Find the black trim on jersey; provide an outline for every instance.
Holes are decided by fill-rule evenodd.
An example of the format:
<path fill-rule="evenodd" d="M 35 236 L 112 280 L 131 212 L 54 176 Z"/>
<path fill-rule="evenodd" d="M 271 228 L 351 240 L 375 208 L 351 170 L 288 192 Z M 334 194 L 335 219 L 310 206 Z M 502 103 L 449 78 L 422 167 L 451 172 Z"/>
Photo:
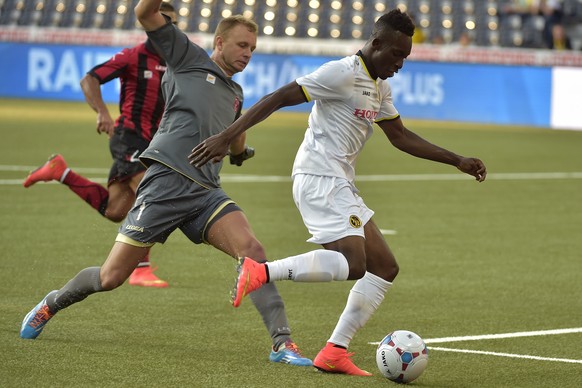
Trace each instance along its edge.
<path fill-rule="evenodd" d="M 148 57 L 146 54 L 138 53 L 137 80 L 137 85 L 132 106 L 131 119 L 136 126 L 135 130 L 141 135 L 143 129 L 141 125 L 141 116 L 145 101 L 145 97 L 148 92 L 148 80 L 144 78 L 143 70 L 147 68 L 148 61 Z"/>
<path fill-rule="evenodd" d="M 361 50 L 357 50 L 359 51 L 355 54 L 360 57 L 364 63 L 369 74 L 371 78 L 373 76 L 369 73 L 372 68 L 373 70 L 373 67 L 369 65 L 365 58 L 364 58 L 363 54 Z"/>
<path fill-rule="evenodd" d="M 156 117 L 161 117 L 163 113 L 165 103 L 160 82 L 160 86 L 158 89 L 158 96 L 156 102 L 155 108 L 152 114 L 150 122 L 151 130 L 151 137 L 153 137 L 157 131 L 158 127 L 158 121 L 156 121 Z M 166 66 L 165 62 L 157 51 L 152 41 L 148 38 L 145 43 L 146 50 L 154 54 L 159 57 L 160 65 Z M 160 80 L 161 81 L 164 72 L 160 71 L 159 70 Z"/>
<path fill-rule="evenodd" d="M 87 73 L 95 78 L 99 81 L 100 85 L 102 85 L 114 79 L 118 78 L 124 73 L 127 66 L 125 66 L 113 72 L 107 77 L 102 79 L 95 71 L 104 65 L 106 64 L 104 63 L 103 63 L 96 66 L 87 72 Z"/>

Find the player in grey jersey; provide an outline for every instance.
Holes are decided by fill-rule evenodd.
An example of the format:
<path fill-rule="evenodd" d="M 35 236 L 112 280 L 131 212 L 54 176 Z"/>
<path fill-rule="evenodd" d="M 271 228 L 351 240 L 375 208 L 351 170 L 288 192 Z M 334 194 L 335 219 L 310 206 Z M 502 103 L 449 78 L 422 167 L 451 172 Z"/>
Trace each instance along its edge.
<path fill-rule="evenodd" d="M 204 49 L 191 42 L 188 37 L 159 12 L 161 0 L 140 0 L 135 9 L 136 14 L 161 57 L 166 61 L 167 69 L 162 81 L 162 89 L 165 101 L 165 110 L 157 132 L 149 146 L 139 157 L 148 168 L 137 190 L 135 203 L 121 226 L 115 243 L 105 263 L 100 267 L 89 267 L 80 272 L 59 290 L 52 291 L 24 318 L 20 333 L 21 338 L 34 339 L 39 335 L 48 321 L 59 311 L 97 292 L 113 290 L 123 284 L 137 265 L 155 243 L 164 243 L 170 234 L 178 228 L 194 243 L 207 243 L 235 258 L 246 256 L 266 259 L 265 251 L 255 236 L 243 212 L 220 187 L 220 164 L 207 165 L 199 169 L 189 163 L 188 156 L 193 147 L 210 136 L 221 132 L 240 116 L 243 99 L 242 88 L 231 79 L 232 75 L 244 70 L 251 58 L 256 45 L 258 27 L 254 22 L 239 15 L 226 18 L 219 23 L 215 35 L 213 52 L 209 57 Z M 300 366 L 312 366 L 311 360 L 302 356 L 291 337 L 283 302 L 274 285 L 270 285 L 253 294 L 253 300 L 272 338 L 273 347 L 269 357 L 271 361 Z M 238 137 L 230 148 L 230 152 L 240 164 L 253 154 L 245 147 L 245 137 Z"/>

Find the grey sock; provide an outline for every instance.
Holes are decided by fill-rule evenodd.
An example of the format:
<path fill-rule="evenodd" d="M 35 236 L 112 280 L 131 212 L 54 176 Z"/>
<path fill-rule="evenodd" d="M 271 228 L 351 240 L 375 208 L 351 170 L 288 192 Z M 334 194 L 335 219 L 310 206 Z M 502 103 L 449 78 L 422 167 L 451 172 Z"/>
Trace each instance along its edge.
<path fill-rule="evenodd" d="M 50 294 L 47 298 L 47 304 L 51 312 L 55 313 L 73 304 L 81 301 L 91 294 L 98 292 L 103 291 L 100 280 L 100 267 L 90 267 L 82 270 L 73 278 L 68 282 L 58 291 Z"/>
<path fill-rule="evenodd" d="M 291 330 L 289 326 L 283 301 L 274 283 L 267 283 L 260 288 L 249 295 L 253 303 L 260 314 L 271 336 L 274 349 L 278 349 L 281 344 L 290 339 Z"/>

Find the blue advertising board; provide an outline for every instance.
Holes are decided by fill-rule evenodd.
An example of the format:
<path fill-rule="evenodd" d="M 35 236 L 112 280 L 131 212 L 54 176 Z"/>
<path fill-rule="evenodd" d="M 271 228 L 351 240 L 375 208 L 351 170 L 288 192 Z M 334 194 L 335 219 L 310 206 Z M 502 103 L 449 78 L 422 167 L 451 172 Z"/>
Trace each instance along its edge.
<path fill-rule="evenodd" d="M 489 123 L 530 125 L 548 127 L 550 123 L 551 91 L 551 68 L 543 67 L 484 65 L 452 63 L 419 62 L 407 61 L 401 72 L 390 79 L 395 105 L 404 118 L 444 120 Z M 95 65 L 106 60 L 119 51 L 121 47 L 74 46 L 39 44 L 7 43 L 3 41 L 0 45 L 0 73 L 7 75 L 0 84 L 0 97 L 64 100 L 84 100 L 79 83 L 84 74 Z M 325 62 L 337 58 L 312 56 L 255 54 L 247 69 L 233 78 L 242 85 L 245 95 L 245 107 L 249 107 L 266 94 L 302 75 L 309 73 Z M 102 93 L 106 102 L 117 103 L 119 93 L 119 83 L 115 81 L 103 86 Z M 292 109 L 303 111 L 310 109 L 310 104 L 303 104 Z"/>
<path fill-rule="evenodd" d="M 403 117 L 503 124 L 515 124 L 541 126 L 549 126 L 551 99 L 551 69 L 543 67 L 483 65 L 452 63 L 407 62 L 401 72 L 390 81 L 395 105 Z"/>

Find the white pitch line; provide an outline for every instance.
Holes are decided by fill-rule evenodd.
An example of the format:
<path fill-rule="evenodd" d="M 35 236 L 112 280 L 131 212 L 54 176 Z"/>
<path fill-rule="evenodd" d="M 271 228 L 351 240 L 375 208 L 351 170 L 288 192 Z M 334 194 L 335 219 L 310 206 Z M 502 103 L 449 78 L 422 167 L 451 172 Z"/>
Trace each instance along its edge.
<path fill-rule="evenodd" d="M 356 178 L 356 182 L 385 182 L 389 181 L 393 182 L 416 181 L 450 181 L 469 180 L 474 178 L 466 174 L 458 173 L 452 174 L 397 174 L 375 175 L 361 175 Z M 544 180 L 567 179 L 582 179 L 582 172 L 518 172 L 514 173 L 489 173 L 486 180 Z M 261 175 L 231 174 L 222 174 L 221 178 L 223 182 L 248 183 L 291 182 L 291 176 Z M 15 171 L 30 172 L 39 166 L 0 165 L 0 171 Z M 98 174 L 107 175 L 110 170 L 102 168 L 91 168 L 75 167 L 74 171 L 84 174 Z M 8 180 L 0 180 L 0 184 L 21 184 L 18 180 L 10 179 Z"/>
<path fill-rule="evenodd" d="M 468 336 L 449 337 L 426 339 L 425 343 L 429 344 L 438 343 L 446 343 L 462 341 L 470 341 L 481 340 L 510 338 L 525 337 L 536 336 L 555 335 L 577 333 L 582 333 L 582 328 L 569 328 L 567 329 L 560 329 L 536 331 L 520 332 L 496 334 L 492 334 Z"/>
<path fill-rule="evenodd" d="M 516 354 L 485 351 L 463 349 L 459 349 L 436 347 L 430 346 L 428 350 L 433 351 L 433 350 L 440 351 L 453 352 L 460 353 L 477 354 L 494 356 L 514 358 L 525 359 L 537 360 L 542 361 L 549 361 L 558 362 L 582 364 L 582 360 L 569 359 L 555 358 Z"/>
<path fill-rule="evenodd" d="M 40 164 L 39 165 L 33 166 L 8 165 L 0 165 L 0 171 L 20 171 L 29 172 L 38 168 Z M 93 168 L 75 167 L 74 170 L 81 173 L 85 173 L 108 174 L 110 169 L 102 168 Z"/>
<path fill-rule="evenodd" d="M 397 233 L 397 231 L 396 230 L 386 229 L 380 229 L 380 232 L 384 235 L 396 235 Z"/>
<path fill-rule="evenodd" d="M 569 328 L 565 329 L 560 329 L 510 333 L 494 334 L 468 336 L 448 337 L 425 339 L 424 342 L 428 344 L 437 343 L 444 343 L 464 341 L 468 341 L 497 339 L 553 335 L 577 333 L 582 333 L 582 328 Z M 487 355 L 503 357 L 559 362 L 582 364 L 582 360 L 555 358 L 526 355 L 475 350 L 447 348 L 428 346 L 429 350 L 444 351 L 462 353 Z M 369 344 L 377 346 L 380 342 L 369 342 Z"/>
<path fill-rule="evenodd" d="M 356 177 L 356 181 L 382 181 L 380 182 L 389 181 L 452 181 L 474 179 L 473 177 L 466 174 L 459 174 L 405 174 L 383 175 L 365 175 Z M 561 179 L 582 179 L 582 172 L 533 172 L 529 173 L 489 173 L 486 180 L 538 180 Z"/>
<path fill-rule="evenodd" d="M 444 343 L 467 341 L 485 340 L 492 339 L 499 339 L 512 338 L 536 336 L 557 335 L 563 334 L 582 333 L 582 328 L 569 328 L 565 329 L 559 329 L 535 331 L 492 334 L 465 336 L 447 337 L 428 339 L 424 339 L 425 344 Z M 368 344 L 377 345 L 381 342 L 371 342 Z"/>

